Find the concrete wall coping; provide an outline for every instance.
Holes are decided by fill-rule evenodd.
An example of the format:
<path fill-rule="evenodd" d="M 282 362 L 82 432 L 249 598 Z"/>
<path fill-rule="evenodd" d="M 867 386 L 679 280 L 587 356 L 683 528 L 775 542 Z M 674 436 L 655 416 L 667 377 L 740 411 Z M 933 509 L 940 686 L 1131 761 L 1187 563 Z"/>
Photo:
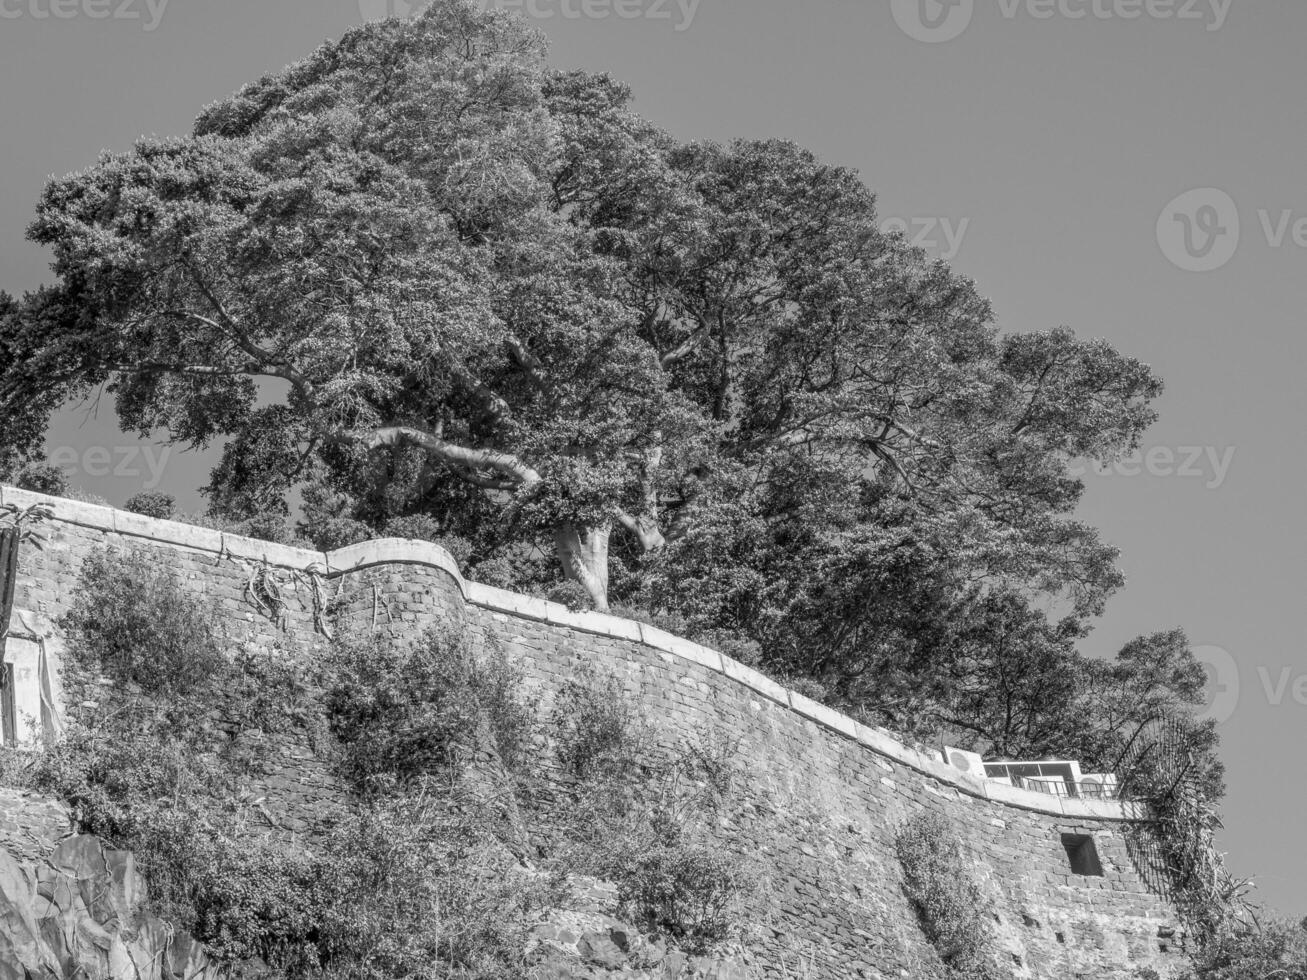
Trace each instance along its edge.
<path fill-rule="evenodd" d="M 947 764 L 940 753 L 920 750 L 784 687 L 751 668 L 709 648 L 645 624 L 595 612 L 574 612 L 563 605 L 465 580 L 454 558 L 444 549 L 430 542 L 395 539 L 372 540 L 328 553 L 271 543 L 183 523 L 150 518 L 107 507 L 0 486 L 0 504 L 24 509 L 37 504 L 48 507 L 56 521 L 225 557 L 253 561 L 331 578 L 381 565 L 411 564 L 440 569 L 454 579 L 466 601 L 491 611 L 586 633 L 636 642 L 731 678 L 762 697 L 967 796 L 1049 815 L 1105 821 L 1139 821 L 1147 818 L 1142 804 L 1124 801 L 1062 798 L 971 776 Z"/>

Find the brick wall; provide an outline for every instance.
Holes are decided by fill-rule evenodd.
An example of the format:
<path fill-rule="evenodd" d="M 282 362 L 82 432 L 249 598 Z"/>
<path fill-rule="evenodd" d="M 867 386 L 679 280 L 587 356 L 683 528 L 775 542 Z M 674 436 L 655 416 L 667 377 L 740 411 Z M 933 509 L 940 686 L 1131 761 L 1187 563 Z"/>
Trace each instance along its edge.
<path fill-rule="evenodd" d="M 1148 829 L 1134 805 L 1110 801 L 1062 800 L 968 777 L 930 753 L 909 747 L 784 689 L 716 652 L 646 626 L 465 582 L 449 555 L 431 544 L 400 541 L 371 542 L 325 555 L 2 488 L 0 504 L 47 503 L 56 516 L 40 526 L 42 548 L 25 544 L 20 551 L 10 642 L 39 643 L 56 669 L 61 645 L 55 622 L 67 607 L 82 557 L 104 544 L 152 549 L 218 610 L 231 640 L 287 656 L 310 656 L 326 642 L 323 611 L 328 602 L 341 629 L 380 629 L 408 638 L 437 623 L 468 631 L 480 643 L 496 643 L 521 669 L 547 710 L 554 694 L 582 661 L 598 661 L 619 676 L 653 723 L 659 752 L 683 743 L 723 738 L 735 743 L 747 818 L 737 828 L 770 878 L 752 915 L 756 929 L 748 957 L 760 977 L 928 977 L 931 954 L 903 894 L 893 847 L 894 832 L 910 815 L 937 810 L 953 821 L 997 910 L 996 934 L 1021 975 L 1043 978 L 1128 978 L 1145 966 L 1172 977 L 1187 964 L 1172 938 L 1176 923 L 1148 843 Z M 302 829 L 332 801 L 335 790 L 326 768 L 303 745 L 286 744 L 271 788 L 282 804 L 276 818 L 291 830 Z M 1074 875 L 1061 840 L 1064 832 L 1092 836 L 1103 866 L 1102 878 Z M 283 601 L 275 610 L 257 604 L 261 568 L 276 582 Z"/>

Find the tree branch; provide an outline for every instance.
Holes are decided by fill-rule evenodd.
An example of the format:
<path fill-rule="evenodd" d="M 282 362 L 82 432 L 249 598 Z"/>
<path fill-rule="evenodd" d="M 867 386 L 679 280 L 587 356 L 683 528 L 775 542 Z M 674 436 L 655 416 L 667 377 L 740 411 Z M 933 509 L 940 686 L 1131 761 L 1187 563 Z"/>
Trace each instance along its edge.
<path fill-rule="evenodd" d="M 614 512 L 614 516 L 618 523 L 637 537 L 644 551 L 649 552 L 658 550 L 666 545 L 666 539 L 654 520 L 647 516 L 635 517 L 618 507 Z"/>
<path fill-rule="evenodd" d="M 366 432 L 344 433 L 342 438 L 371 450 L 387 446 L 410 444 L 420 447 L 429 454 L 450 464 L 460 477 L 476 484 L 494 489 L 515 489 L 533 486 L 543 481 L 538 472 L 513 454 L 491 449 L 475 449 L 448 442 L 439 435 L 409 426 L 389 426 Z M 501 480 L 489 479 L 480 475 L 486 469 L 503 475 Z"/>
<path fill-rule="evenodd" d="M 660 366 L 665 370 L 676 362 L 692 353 L 709 330 L 709 325 L 704 323 L 691 333 L 688 338 L 671 351 L 663 355 L 660 359 Z"/>

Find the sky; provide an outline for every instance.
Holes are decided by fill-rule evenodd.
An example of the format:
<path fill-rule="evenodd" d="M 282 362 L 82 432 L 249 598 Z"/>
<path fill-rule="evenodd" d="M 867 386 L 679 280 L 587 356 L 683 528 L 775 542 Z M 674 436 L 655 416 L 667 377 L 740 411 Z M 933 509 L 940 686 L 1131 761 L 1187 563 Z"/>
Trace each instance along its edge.
<path fill-rule="evenodd" d="M 1307 852 L 1299 843 L 1307 792 L 1299 748 L 1307 727 L 1307 659 L 1303 656 L 1304 524 L 1307 310 L 1307 60 L 1307 4 L 1289 0 L 485 0 L 519 10 L 548 34 L 554 65 L 610 72 L 632 84 L 641 113 L 681 139 L 789 138 L 832 163 L 857 168 L 879 197 L 881 217 L 979 283 L 1004 330 L 1031 331 L 1065 325 L 1150 363 L 1168 385 L 1140 458 L 1084 475 L 1089 488 L 1080 514 L 1120 548 L 1128 581 L 1084 647 L 1108 657 L 1135 635 L 1183 626 L 1213 676 L 1206 713 L 1220 720 L 1229 787 L 1222 844 L 1235 875 L 1258 876 L 1258 899 L 1286 915 L 1307 916 Z M 47 255 L 23 239 L 44 180 L 93 164 L 101 151 L 125 151 L 141 135 L 183 134 L 202 107 L 366 19 L 409 10 L 398 0 L 0 0 L 0 288 L 17 293 L 49 280 Z M 118 504 L 142 488 L 167 490 L 192 511 L 212 458 L 121 435 L 106 405 L 72 406 L 56 418 L 48 449 L 82 487 Z"/>

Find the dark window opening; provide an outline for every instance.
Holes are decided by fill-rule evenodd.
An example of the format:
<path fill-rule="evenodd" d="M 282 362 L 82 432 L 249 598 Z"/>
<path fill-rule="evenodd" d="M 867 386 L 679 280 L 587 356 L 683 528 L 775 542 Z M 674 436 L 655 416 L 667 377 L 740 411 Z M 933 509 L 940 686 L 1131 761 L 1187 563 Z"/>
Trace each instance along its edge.
<path fill-rule="evenodd" d="M 1103 877 L 1103 871 L 1093 838 L 1089 835 L 1073 834 L 1062 834 L 1061 838 L 1074 874 L 1082 876 Z"/>

